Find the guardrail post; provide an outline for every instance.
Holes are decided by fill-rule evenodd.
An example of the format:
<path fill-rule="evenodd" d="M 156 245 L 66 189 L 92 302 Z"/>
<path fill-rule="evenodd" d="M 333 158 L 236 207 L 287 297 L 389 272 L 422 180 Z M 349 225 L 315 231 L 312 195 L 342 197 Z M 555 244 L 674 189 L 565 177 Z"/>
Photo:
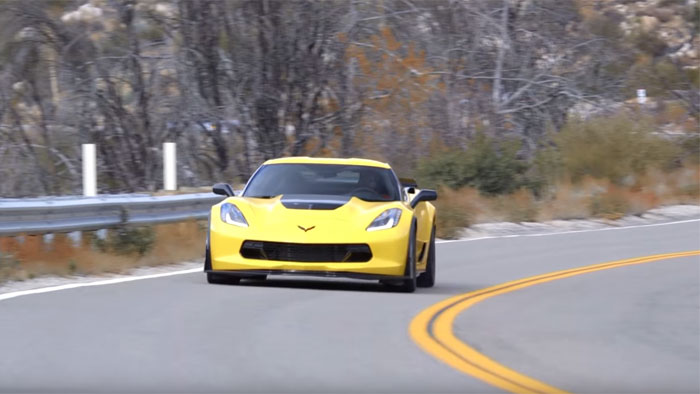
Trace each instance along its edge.
<path fill-rule="evenodd" d="M 176 143 L 170 142 L 164 142 L 163 145 L 163 167 L 164 171 L 163 175 L 164 185 L 164 190 L 177 190 L 176 158 Z"/>
<path fill-rule="evenodd" d="M 73 231 L 75 232 L 71 232 L 67 233 L 67 236 L 72 242 L 73 247 L 76 248 L 80 247 L 82 243 L 82 232 L 80 231 Z"/>
<path fill-rule="evenodd" d="M 106 240 L 108 235 L 108 230 L 106 229 L 100 229 L 95 231 L 95 236 L 100 240 Z"/>
<path fill-rule="evenodd" d="M 82 144 L 82 153 L 83 175 L 83 195 L 87 197 L 93 197 L 97 195 L 96 186 L 96 159 L 95 144 Z"/>
<path fill-rule="evenodd" d="M 42 234 L 42 238 L 44 245 L 45 248 L 51 246 L 46 246 L 52 244 L 55 237 L 55 234 L 53 233 Z"/>

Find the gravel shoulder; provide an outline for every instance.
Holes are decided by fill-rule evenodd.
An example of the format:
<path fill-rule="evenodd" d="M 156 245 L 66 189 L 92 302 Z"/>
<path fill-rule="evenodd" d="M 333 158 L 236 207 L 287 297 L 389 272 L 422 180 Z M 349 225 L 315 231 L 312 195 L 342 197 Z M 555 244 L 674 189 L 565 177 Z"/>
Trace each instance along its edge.
<path fill-rule="evenodd" d="M 460 239 L 472 239 L 524 235 L 534 235 L 567 232 L 587 231 L 611 228 L 617 228 L 670 223 L 679 221 L 700 219 L 700 205 L 675 205 L 652 209 L 641 215 L 626 216 L 617 220 L 595 219 L 557 220 L 542 222 L 523 222 L 519 223 L 507 222 L 501 222 L 477 224 L 463 230 Z"/>

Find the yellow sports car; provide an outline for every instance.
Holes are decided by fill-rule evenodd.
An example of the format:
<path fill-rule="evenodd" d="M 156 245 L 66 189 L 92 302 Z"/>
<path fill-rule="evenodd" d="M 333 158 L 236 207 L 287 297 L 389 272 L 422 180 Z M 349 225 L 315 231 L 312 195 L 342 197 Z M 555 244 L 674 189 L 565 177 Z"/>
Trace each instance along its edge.
<path fill-rule="evenodd" d="M 388 164 L 372 160 L 292 157 L 266 161 L 253 175 L 240 195 L 236 196 L 231 186 L 223 183 L 215 184 L 213 192 L 228 197 L 211 208 L 204 269 L 209 283 L 238 283 L 242 278 L 263 279 L 272 274 L 341 277 L 376 280 L 410 293 L 417 287 L 432 287 L 435 280 L 435 207 L 429 202 L 438 198 L 435 190 L 420 190 L 412 180 L 406 180 L 402 183 Z"/>

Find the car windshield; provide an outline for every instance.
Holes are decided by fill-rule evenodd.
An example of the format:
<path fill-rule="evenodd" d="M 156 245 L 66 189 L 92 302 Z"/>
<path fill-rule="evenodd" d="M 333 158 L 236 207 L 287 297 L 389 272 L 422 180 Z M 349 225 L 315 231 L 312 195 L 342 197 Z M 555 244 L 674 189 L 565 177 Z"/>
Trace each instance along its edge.
<path fill-rule="evenodd" d="M 400 199 L 399 189 L 396 178 L 390 169 L 367 166 L 320 164 L 298 164 L 272 164 L 263 166 L 251 179 L 244 192 L 243 197 L 271 198 L 280 195 L 321 195 L 354 196 L 366 201 L 396 201 Z"/>

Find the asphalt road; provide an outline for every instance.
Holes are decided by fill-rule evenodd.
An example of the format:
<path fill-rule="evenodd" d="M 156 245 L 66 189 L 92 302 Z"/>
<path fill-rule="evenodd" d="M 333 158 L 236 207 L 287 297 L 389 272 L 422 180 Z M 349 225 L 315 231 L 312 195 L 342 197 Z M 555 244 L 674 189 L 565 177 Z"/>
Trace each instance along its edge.
<path fill-rule="evenodd" d="M 207 284 L 203 274 L 189 274 L 24 296 L 0 301 L 0 392 L 425 392 L 502 392 L 497 388 L 455 370 L 421 350 L 409 337 L 408 327 L 415 314 L 447 297 L 534 275 L 632 257 L 700 249 L 700 221 L 673 225 L 533 237 L 502 238 L 439 244 L 437 287 L 410 294 L 393 293 L 372 282 L 287 278 L 232 286 Z M 453 330 L 458 337 L 499 363 L 564 390 L 580 392 L 700 392 L 700 259 L 696 256 L 613 269 L 541 284 L 489 299 L 459 314 Z"/>

